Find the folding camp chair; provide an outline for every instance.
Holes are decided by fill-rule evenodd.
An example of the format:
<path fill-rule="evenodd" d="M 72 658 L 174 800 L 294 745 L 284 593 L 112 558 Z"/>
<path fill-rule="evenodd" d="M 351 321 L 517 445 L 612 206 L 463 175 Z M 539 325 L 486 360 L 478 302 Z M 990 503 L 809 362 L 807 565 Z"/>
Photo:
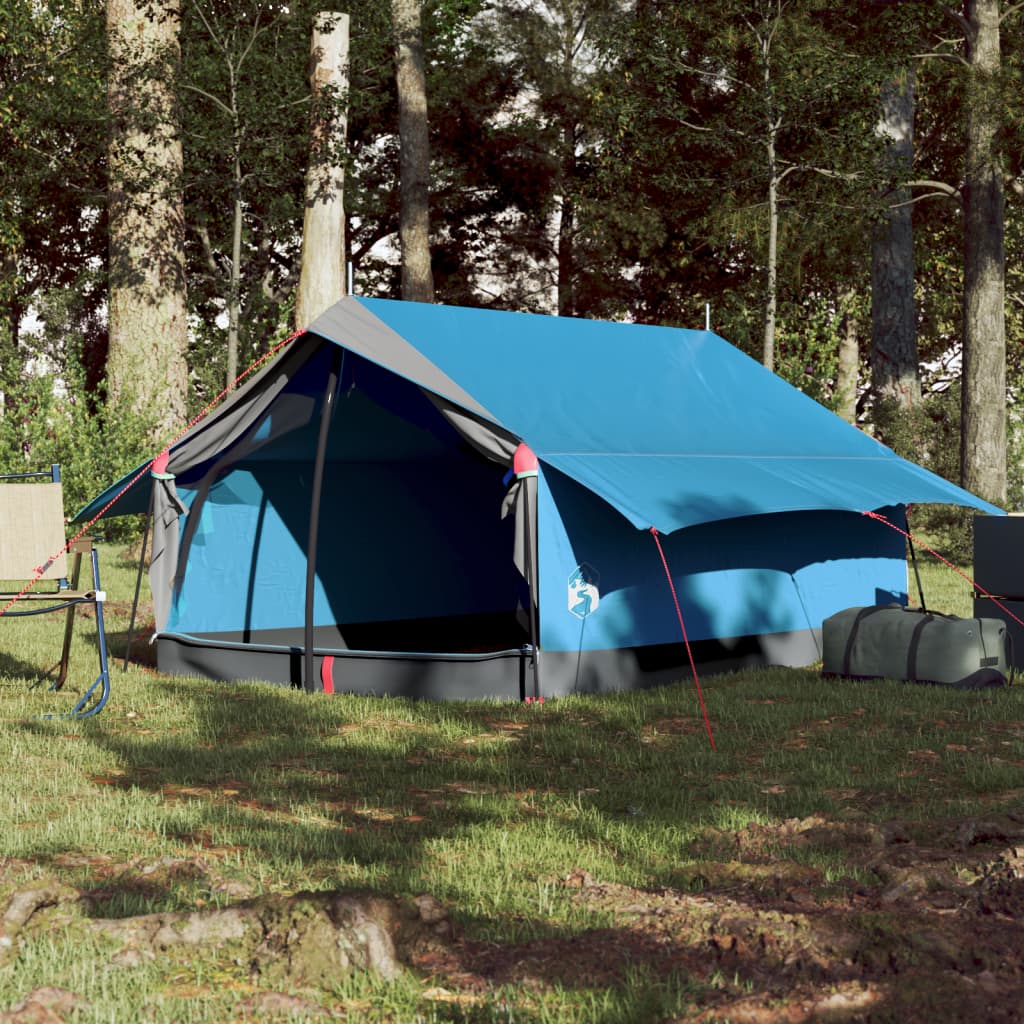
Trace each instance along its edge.
<path fill-rule="evenodd" d="M 46 472 L 0 475 L 0 574 L 1 588 L 20 581 L 33 581 L 32 589 L 0 591 L 0 619 L 62 611 L 67 611 L 61 659 L 39 679 L 39 684 L 52 678 L 50 690 L 59 691 L 67 679 L 75 612 L 80 604 L 93 604 L 96 610 L 100 673 L 77 702 L 68 717 L 89 717 L 100 712 L 109 698 L 110 680 L 103 609 L 106 596 L 100 585 L 98 555 L 91 538 L 81 537 L 68 544 L 65 537 L 63 500 L 59 465 L 54 465 Z M 92 575 L 92 589 L 79 590 L 82 557 L 89 556 Z M 73 557 L 70 579 L 67 572 L 68 553 Z"/>

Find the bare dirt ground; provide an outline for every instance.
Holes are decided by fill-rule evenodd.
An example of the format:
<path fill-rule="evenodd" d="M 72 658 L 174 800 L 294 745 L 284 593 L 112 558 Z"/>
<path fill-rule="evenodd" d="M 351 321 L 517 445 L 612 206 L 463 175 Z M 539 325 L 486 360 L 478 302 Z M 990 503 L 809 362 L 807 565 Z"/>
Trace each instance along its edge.
<path fill-rule="evenodd" d="M 647 890 L 603 882 L 578 869 L 557 880 L 571 898 L 602 913 L 609 926 L 519 945 L 487 943 L 460 936 L 443 907 L 429 897 L 403 902 L 377 896 L 327 893 L 249 899 L 240 891 L 226 909 L 115 919 L 90 916 L 90 903 L 109 894 L 102 887 L 89 893 L 54 882 L 7 890 L 0 915 L 0 939 L 10 957 L 24 934 L 66 925 L 69 904 L 84 909 L 85 925 L 123 943 L 112 964 L 123 969 L 174 950 L 175 944 L 206 945 L 214 956 L 239 942 L 253 944 L 251 963 L 272 968 L 262 982 L 309 985 L 339 969 L 374 969 L 387 976 L 407 966 L 426 981 L 435 997 L 471 1008 L 504 986 L 539 994 L 549 987 L 628 988 L 646 979 L 675 977 L 693 985 L 692 1007 L 674 1021 L 744 1024 L 799 1024 L 811 1021 L 987 1022 L 1005 1024 L 1024 1021 L 1024 811 L 990 817 L 952 820 L 920 829 L 895 820 L 882 825 L 839 823 L 818 817 L 704 835 L 705 860 L 698 872 L 680 873 L 679 887 Z M 97 874 L 119 885 L 166 883 L 202 875 L 216 887 L 216 869 L 196 858 L 149 865 L 108 865 Z M 0 1014 L 2 1024 L 54 1023 L 73 1018 L 81 997 L 58 989 L 41 990 Z M 819 870 L 776 855 L 778 850 L 799 850 L 802 845 L 842 849 L 860 877 L 827 881 Z M 264 991 L 252 996 L 252 1019 L 276 1019 L 280 1013 L 331 1013 L 294 996 Z M 9 884 L 27 865 L 8 862 L 0 874 Z M 336 964 L 324 950 L 347 950 Z"/>
<path fill-rule="evenodd" d="M 671 972 L 705 981 L 704 995 L 680 1021 L 787 1024 L 809 1021 L 989 1022 L 999 1024 L 1024 1021 L 1024 814 L 989 819 L 949 821 L 915 842 L 900 821 L 882 827 L 841 825 L 814 818 L 708 836 L 708 843 L 733 855 L 703 867 L 705 889 L 694 895 L 675 889 L 648 891 L 600 882 L 582 871 L 570 872 L 561 883 L 576 890 L 578 900 L 613 913 L 619 925 L 560 941 L 535 942 L 515 949 L 465 944 L 451 948 L 448 964 L 432 964 L 452 988 L 485 988 L 508 982 L 529 986 L 628 983 L 631 969 L 645 963 L 660 975 Z M 825 886 L 818 870 L 772 858 L 771 849 L 804 841 L 856 849 L 867 880 Z"/>

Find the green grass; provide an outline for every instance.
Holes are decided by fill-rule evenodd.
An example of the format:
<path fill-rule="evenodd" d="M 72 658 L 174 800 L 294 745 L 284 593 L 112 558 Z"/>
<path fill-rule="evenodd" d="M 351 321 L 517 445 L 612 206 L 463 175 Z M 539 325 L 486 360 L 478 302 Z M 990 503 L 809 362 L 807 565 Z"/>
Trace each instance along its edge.
<path fill-rule="evenodd" d="M 918 566 L 926 607 L 934 611 L 966 617 L 973 616 L 972 586 L 968 581 L 971 576 L 971 566 L 957 566 L 969 578 L 964 578 L 926 552 L 918 551 Z M 911 567 L 908 577 L 909 595 L 912 603 L 916 606 L 921 605 L 915 576 Z M 941 547 L 936 548 L 942 553 Z"/>
<path fill-rule="evenodd" d="M 1021 805 L 1024 755 L 1024 688 L 974 693 L 880 682 L 825 681 L 813 670 L 763 670 L 703 680 L 718 751 L 708 744 L 692 684 L 598 698 L 565 698 L 540 707 L 488 702 L 448 704 L 348 697 L 313 697 L 260 683 L 236 686 L 162 677 L 144 668 L 114 669 L 112 702 L 95 720 L 37 717 L 70 707 L 74 697 L 28 686 L 38 669 L 55 661 L 61 633 L 59 617 L 2 622 L 0 771 L 0 909 L 5 886 L 35 878 L 57 878 L 94 896 L 88 914 L 111 917 L 224 904 L 244 890 L 254 894 L 352 886 L 408 895 L 428 891 L 450 905 L 468 937 L 504 943 L 570 936 L 611 922 L 559 883 L 573 869 L 633 887 L 701 887 L 709 863 L 719 857 L 717 833 L 819 814 L 850 823 L 902 819 L 913 829 L 946 818 Z M 232 1003 L 252 990 L 240 968 L 210 960 L 157 960 L 129 970 L 108 970 L 111 950 L 55 931 L 33 938 L 0 968 L 0 1010 L 39 985 L 63 985 L 88 999 L 75 1021 L 131 1020 L 143 1005 L 152 1021 L 226 1021 Z M 431 997 L 429 979 L 391 982 L 353 976 L 315 999 L 362 1021 L 651 1021 L 682 1012 L 694 993 L 688 980 L 639 974 L 613 986 L 532 992 L 497 990 L 468 1002 Z M 835 846 L 790 848 L 782 841 L 766 853 L 820 869 L 828 885 L 857 874 L 860 865 Z M 105 551 L 103 564 L 115 648 L 134 581 L 131 567 Z M 947 612 L 968 586 L 946 570 L 925 582 L 928 604 Z M 91 622 L 77 629 L 71 676 L 89 682 L 96 673 Z M 208 872 L 177 871 L 173 862 L 199 857 Z"/>

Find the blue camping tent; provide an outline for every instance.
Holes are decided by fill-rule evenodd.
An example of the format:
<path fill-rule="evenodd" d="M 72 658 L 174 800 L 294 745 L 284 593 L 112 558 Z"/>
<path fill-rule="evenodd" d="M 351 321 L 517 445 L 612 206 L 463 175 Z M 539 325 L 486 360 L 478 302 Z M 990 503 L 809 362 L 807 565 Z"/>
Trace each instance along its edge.
<path fill-rule="evenodd" d="M 882 509 L 899 525 L 908 502 L 952 503 L 998 514 L 998 509 L 904 459 L 811 400 L 713 333 L 351 297 L 331 308 L 256 377 L 174 445 L 148 499 L 129 490 L 106 514 L 154 509 L 153 583 L 161 669 L 228 679 L 254 678 L 320 689 L 443 697 L 509 697 L 629 688 L 681 677 L 687 661 L 671 591 L 652 531 L 657 531 L 697 659 L 720 668 L 753 663 L 808 664 L 818 659 L 821 621 L 845 606 L 907 600 L 904 538 L 863 512 Z M 117 483 L 78 515 L 86 519 L 120 491 Z"/>

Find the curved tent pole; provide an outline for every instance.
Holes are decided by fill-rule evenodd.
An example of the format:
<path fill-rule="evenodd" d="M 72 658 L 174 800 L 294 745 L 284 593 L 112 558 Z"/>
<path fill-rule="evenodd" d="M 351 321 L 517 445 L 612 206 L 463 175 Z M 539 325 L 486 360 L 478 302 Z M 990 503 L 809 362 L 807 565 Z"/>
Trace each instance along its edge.
<path fill-rule="evenodd" d="M 334 353 L 323 397 L 310 500 L 310 515 L 307 548 L 307 560 L 305 590 L 304 640 L 304 671 L 302 685 L 307 692 L 316 692 L 314 673 L 314 626 L 313 621 L 317 552 L 321 501 L 328 436 L 343 363 L 344 350 L 336 347 Z"/>

